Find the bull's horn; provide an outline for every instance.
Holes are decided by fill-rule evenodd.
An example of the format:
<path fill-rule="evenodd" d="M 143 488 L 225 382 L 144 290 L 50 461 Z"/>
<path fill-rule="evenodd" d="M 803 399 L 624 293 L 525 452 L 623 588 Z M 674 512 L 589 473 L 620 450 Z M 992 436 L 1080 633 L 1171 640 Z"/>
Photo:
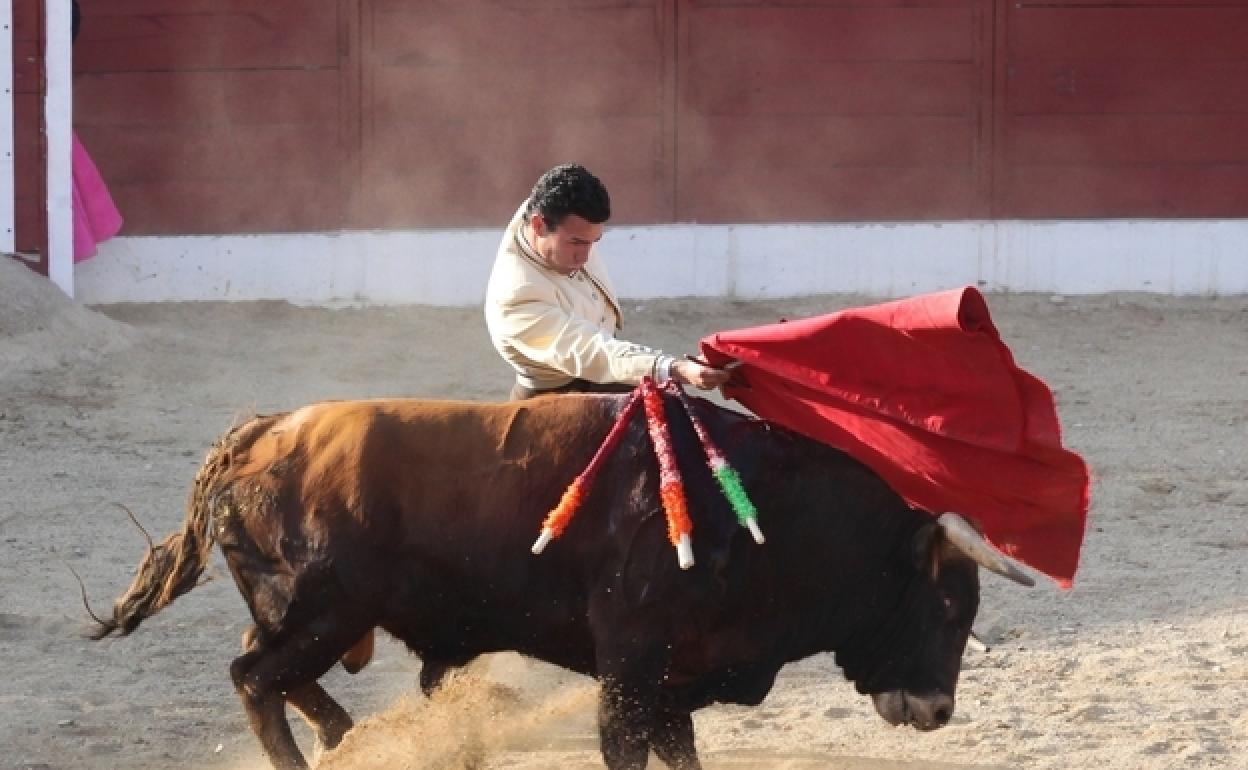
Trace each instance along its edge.
<path fill-rule="evenodd" d="M 1036 585 L 1034 579 L 1020 568 L 1018 564 L 992 547 L 974 527 L 963 517 L 954 513 L 945 513 L 939 517 L 938 522 L 949 541 L 970 558 L 982 567 L 1022 585 L 1029 587 Z"/>

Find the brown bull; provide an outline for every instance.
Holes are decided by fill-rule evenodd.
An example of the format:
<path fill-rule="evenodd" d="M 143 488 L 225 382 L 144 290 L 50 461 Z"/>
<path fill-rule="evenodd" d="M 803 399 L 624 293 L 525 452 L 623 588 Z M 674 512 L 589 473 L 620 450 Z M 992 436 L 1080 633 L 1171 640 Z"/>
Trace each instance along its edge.
<path fill-rule="evenodd" d="M 511 649 L 601 680 L 600 746 L 608 768 L 644 768 L 650 749 L 672 767 L 698 768 L 690 712 L 714 702 L 759 704 L 784 664 L 827 650 L 886 720 L 932 730 L 950 719 L 962 652 L 978 605 L 977 562 L 1021 581 L 1027 578 L 985 545 L 962 520 L 914 511 L 863 465 L 828 447 L 697 400 L 694 407 L 740 472 L 758 507 L 768 543 L 758 547 L 738 524 L 713 483 L 690 426 L 669 403 L 674 445 L 685 472 L 694 530 L 695 567 L 679 570 L 658 499 L 655 459 L 639 420 L 631 426 L 567 533 L 537 557 L 528 552 L 544 517 L 596 449 L 627 397 L 585 395 L 496 404 L 398 400 L 318 403 L 287 414 L 258 417 L 233 430 L 212 448 L 192 487 L 184 530 L 150 551 L 101 633 L 128 632 L 196 584 L 215 539 L 256 622 L 230 672 L 253 729 L 275 767 L 305 767 L 283 712 L 289 702 L 310 721 L 324 745 L 334 747 L 353 722 L 316 680 L 378 626 L 405 642 L 424 662 L 422 685 L 432 688 L 446 670 L 486 652 Z M 367 660 L 366 650 L 347 660 L 354 669 Z"/>

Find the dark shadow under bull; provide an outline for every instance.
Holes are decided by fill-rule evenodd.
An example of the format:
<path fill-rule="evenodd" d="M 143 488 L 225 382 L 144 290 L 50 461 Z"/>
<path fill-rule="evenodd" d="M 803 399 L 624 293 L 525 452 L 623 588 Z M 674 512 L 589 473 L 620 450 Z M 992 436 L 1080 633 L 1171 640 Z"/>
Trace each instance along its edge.
<path fill-rule="evenodd" d="M 336 746 L 353 721 L 317 681 L 339 659 L 355 670 L 367 662 L 372 630 L 381 627 L 423 658 L 422 687 L 433 689 L 447 670 L 490 651 L 512 650 L 600 679 L 599 727 L 602 753 L 609 769 L 644 767 L 651 750 L 672 768 L 698 768 L 691 712 L 715 702 L 759 704 L 783 665 L 828 650 L 860 693 L 870 694 L 883 719 L 925 730 L 941 727 L 952 715 L 960 661 L 979 602 L 977 563 L 1023 583 L 1030 579 L 985 543 L 962 518 L 913 510 L 872 472 L 839 451 L 696 399 L 693 406 L 740 473 L 759 509 L 768 542 L 760 547 L 741 529 L 707 469 L 693 430 L 669 401 L 674 445 L 685 475 L 694 530 L 695 567 L 679 570 L 658 497 L 656 462 L 640 420 L 635 421 L 564 536 L 537 558 L 528 551 L 545 515 L 590 458 L 625 402 L 626 396 L 567 396 L 504 404 L 391 400 L 318 403 L 287 414 L 256 417 L 216 442 L 193 482 L 184 529 L 152 547 L 97 637 L 128 632 L 196 585 L 216 541 L 255 620 L 229 670 L 253 729 L 276 768 L 306 767 L 284 714 L 287 702 L 303 714 L 326 747 Z"/>

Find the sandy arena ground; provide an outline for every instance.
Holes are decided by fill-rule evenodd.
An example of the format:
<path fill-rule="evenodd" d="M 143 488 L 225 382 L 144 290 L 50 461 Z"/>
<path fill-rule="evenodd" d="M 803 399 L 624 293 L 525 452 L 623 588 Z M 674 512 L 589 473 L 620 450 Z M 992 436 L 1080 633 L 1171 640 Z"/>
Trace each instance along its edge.
<path fill-rule="evenodd" d="M 97 611 L 107 611 L 143 553 L 144 539 L 114 503 L 124 503 L 159 537 L 181 526 L 187 487 L 208 445 L 240 415 L 291 409 L 311 400 L 392 395 L 496 399 L 506 395 L 510 377 L 490 347 L 477 309 L 301 309 L 281 303 L 128 305 L 89 309 L 74 305 L 16 263 L 0 259 L 0 646 L 0 768 L 266 768 L 226 675 L 249 617 L 218 554 L 213 560 L 215 578 L 127 637 L 92 643 L 71 567 L 81 574 Z M 1086 457 L 1096 477 L 1089 533 L 1075 590 L 1065 594 L 1047 582 L 1030 591 L 988 575 L 977 628 L 994 647 L 966 655 L 954 723 L 930 735 L 888 727 L 843 679 L 828 655 L 786 667 L 769 699 L 757 709 L 714 707 L 697 714 L 698 743 L 709 768 L 1088 768 L 1248 768 L 1248 298 L 1178 299 L 1134 295 L 1082 298 L 993 295 L 989 306 L 1021 365 L 1046 379 L 1056 391 L 1068 444 Z M 362 723 L 321 768 L 598 767 L 592 681 L 508 654 L 477 662 L 431 704 L 415 688 L 419 661 L 385 638 L 373 665 L 353 678 L 337 668 L 322 681 Z M 841 296 L 747 303 L 710 300 L 627 303 L 628 337 L 682 352 L 713 331 L 827 312 L 867 300 Z"/>

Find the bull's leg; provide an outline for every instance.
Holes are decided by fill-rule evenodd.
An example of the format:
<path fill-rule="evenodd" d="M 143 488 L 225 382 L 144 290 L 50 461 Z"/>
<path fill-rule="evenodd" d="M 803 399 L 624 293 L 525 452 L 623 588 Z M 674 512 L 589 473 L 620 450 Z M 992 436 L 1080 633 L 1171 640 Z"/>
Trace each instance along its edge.
<path fill-rule="evenodd" d="M 464 658 L 446 659 L 430 657 L 422 657 L 422 666 L 419 678 L 420 687 L 426 697 L 431 697 L 435 691 L 445 684 L 447 677 L 455 671 L 471 662 L 473 658 Z"/>
<path fill-rule="evenodd" d="M 590 600 L 590 620 L 594 630 L 596 667 L 601 686 L 598 714 L 600 745 L 604 761 L 609 770 L 640 770 L 646 767 L 651 746 L 651 734 L 657 720 L 664 712 L 662 686 L 669 661 L 669 646 L 663 638 L 654 636 L 654 619 L 637 614 L 627 607 L 615 605 L 616 595 L 604 592 Z"/>
<path fill-rule="evenodd" d="M 354 725 L 351 717 L 333 697 L 329 695 L 319 683 L 314 681 L 286 694 L 286 701 L 294 706 L 315 731 L 318 746 L 326 750 L 331 750 L 339 744 L 345 734 Z M 259 629 L 253 625 L 241 636 L 244 653 L 259 648 Z"/>
<path fill-rule="evenodd" d="M 649 699 L 642 696 L 638 689 L 611 675 L 603 675 L 598 714 L 601 753 L 608 770 L 643 770 L 647 765 L 650 746 L 649 737 L 651 718 Z"/>
<path fill-rule="evenodd" d="M 422 660 L 422 665 L 419 677 L 420 688 L 426 697 L 431 697 L 436 690 L 441 687 L 447 677 L 454 667 L 442 661 L 428 660 Z"/>
<path fill-rule="evenodd" d="M 357 674 L 371 661 L 374 653 L 375 639 L 375 631 L 370 629 L 362 638 L 341 657 L 342 666 L 349 674 Z"/>
<path fill-rule="evenodd" d="M 241 700 L 252 730 L 259 740 L 272 765 L 279 770 L 300 770 L 308 766 L 295 742 L 284 713 L 285 701 L 281 694 L 268 687 L 261 687 L 251 675 L 251 671 L 259 664 L 264 655 L 263 649 L 257 646 L 234 660 L 230 668 L 231 677 Z"/>
<path fill-rule="evenodd" d="M 671 770 L 701 770 L 701 764 L 696 751 L 693 722 L 690 714 L 662 708 L 657 703 L 660 696 L 652 687 L 624 688 L 610 685 L 604 677 L 599 713 L 601 747 L 605 763 L 612 770 L 619 768 L 645 768 L 650 748 Z"/>
<path fill-rule="evenodd" d="M 700 770 L 701 766 L 695 747 L 693 722 L 690 714 L 673 711 L 664 711 L 657 715 L 650 732 L 650 745 L 657 757 L 674 770 Z"/>
<path fill-rule="evenodd" d="M 322 616 L 313 625 L 317 630 L 309 630 L 307 626 L 288 630 L 275 642 L 256 635 L 250 641 L 250 648 L 231 665 L 231 676 L 251 725 L 270 761 L 279 770 L 300 770 L 307 767 L 306 761 L 295 742 L 285 715 L 285 705 L 288 695 L 296 707 L 307 706 L 309 712 L 321 716 L 334 725 L 328 732 L 332 735 L 342 727 L 342 718 L 349 719 L 335 702 L 331 708 L 325 701 L 333 702 L 315 683 L 361 635 L 366 629 L 351 627 L 336 617 Z M 328 715 L 318 714 L 318 710 L 329 707 Z"/>
<path fill-rule="evenodd" d="M 319 683 L 313 682 L 287 694 L 287 701 L 298 710 L 315 731 L 319 746 L 324 750 L 331 750 L 337 747 L 346 733 L 353 727 L 353 721 L 348 713 Z"/>

